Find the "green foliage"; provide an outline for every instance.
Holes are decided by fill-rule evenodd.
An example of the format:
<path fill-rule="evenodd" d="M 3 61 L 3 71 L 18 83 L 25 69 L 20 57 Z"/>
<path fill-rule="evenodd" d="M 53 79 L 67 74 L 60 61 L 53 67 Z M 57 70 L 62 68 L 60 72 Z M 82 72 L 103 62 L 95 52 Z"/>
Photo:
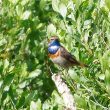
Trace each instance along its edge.
<path fill-rule="evenodd" d="M 76 67 L 72 68 L 68 71 L 69 77 L 65 79 L 72 92 L 76 102 L 77 110 L 104 110 L 110 109 L 110 65 L 109 67 L 110 59 L 110 50 L 109 52 L 110 44 L 110 4 L 109 0 L 46 0 L 0 0 L 0 38 L 0 102 L 0 110 L 16 110 L 20 109 L 33 110 L 62 110 L 64 105 L 62 99 L 57 90 L 52 80 L 49 68 L 51 68 L 53 72 L 59 72 L 54 66 L 48 59 L 47 54 L 47 39 L 52 35 L 58 35 L 61 41 L 66 48 L 79 60 L 89 65 L 89 68 L 84 68 Z"/>

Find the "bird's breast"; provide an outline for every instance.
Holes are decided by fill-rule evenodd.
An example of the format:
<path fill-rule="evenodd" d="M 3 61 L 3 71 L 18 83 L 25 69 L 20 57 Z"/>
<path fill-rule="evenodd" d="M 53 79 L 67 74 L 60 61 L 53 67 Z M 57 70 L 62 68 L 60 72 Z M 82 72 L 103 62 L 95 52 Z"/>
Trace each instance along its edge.
<path fill-rule="evenodd" d="M 54 54 L 49 54 L 49 56 L 53 63 L 57 64 L 64 67 L 67 63 L 67 60 L 61 56 L 60 49 Z"/>
<path fill-rule="evenodd" d="M 63 57 L 59 56 L 50 60 L 54 61 L 53 62 L 61 66 L 64 66 L 66 63 L 67 62 Z"/>

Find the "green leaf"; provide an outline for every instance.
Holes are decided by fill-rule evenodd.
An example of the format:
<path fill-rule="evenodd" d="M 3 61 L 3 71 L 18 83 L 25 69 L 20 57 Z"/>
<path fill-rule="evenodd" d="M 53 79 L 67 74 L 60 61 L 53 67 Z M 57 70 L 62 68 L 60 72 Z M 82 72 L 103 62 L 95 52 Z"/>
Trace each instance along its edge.
<path fill-rule="evenodd" d="M 79 107 L 87 108 L 86 107 L 87 105 L 85 101 L 85 98 L 83 98 L 79 95 L 75 94 L 74 97 L 76 102 L 77 100 Z"/>
<path fill-rule="evenodd" d="M 12 74 L 8 74 L 5 78 L 3 82 L 4 86 L 8 86 L 11 85 L 11 84 L 14 79 L 14 73 L 10 73 Z"/>
<path fill-rule="evenodd" d="M 109 9 L 110 11 L 110 0 L 105 0 L 105 2 L 107 6 Z"/>
<path fill-rule="evenodd" d="M 22 6 L 28 5 L 26 4 L 30 1 L 28 0 L 25 0 L 21 1 L 21 3 Z"/>
<path fill-rule="evenodd" d="M 45 7 L 46 3 L 46 1 L 45 0 L 41 0 L 40 3 L 40 7 L 42 11 Z"/>
<path fill-rule="evenodd" d="M 5 59 L 4 62 L 4 70 L 8 68 L 9 64 L 9 63 L 8 59 Z"/>
<path fill-rule="evenodd" d="M 8 93 L 11 99 L 14 106 L 16 106 L 16 102 L 15 97 L 14 95 L 15 91 L 11 86 L 9 89 L 9 93 Z"/>
<path fill-rule="evenodd" d="M 18 6 L 17 4 L 15 11 L 16 9 L 17 16 L 20 18 L 22 16 L 23 12 L 23 8 L 21 4 L 19 4 Z"/>
<path fill-rule="evenodd" d="M 35 95 L 35 91 L 33 91 L 26 97 L 25 101 L 25 105 L 26 104 L 30 103 L 32 99 L 33 99 Z"/>
<path fill-rule="evenodd" d="M 30 110 L 41 110 L 41 100 L 39 99 L 38 98 L 37 102 L 31 101 L 30 108 Z"/>
<path fill-rule="evenodd" d="M 30 73 L 29 74 L 28 78 L 34 78 L 40 75 L 41 74 L 41 70 L 37 69 L 35 70 Z"/>
<path fill-rule="evenodd" d="M 109 93 L 110 89 L 110 73 L 107 69 L 105 72 L 105 78 L 106 88 L 110 96 L 110 91 Z"/>
<path fill-rule="evenodd" d="M 66 18 L 67 10 L 67 8 L 65 4 L 61 3 L 59 5 L 59 13 L 64 17 L 62 18 Z"/>
<path fill-rule="evenodd" d="M 29 19 L 29 18 L 31 15 L 31 11 L 30 10 L 26 10 L 21 16 L 22 21 L 23 20 L 25 20 Z"/>
<path fill-rule="evenodd" d="M 101 74 L 98 76 L 100 80 L 104 80 L 105 78 L 105 74 Z"/>
<path fill-rule="evenodd" d="M 52 7 L 54 11 L 59 12 L 59 6 L 58 8 L 59 4 L 59 0 L 52 0 Z"/>
<path fill-rule="evenodd" d="M 25 99 L 24 92 L 19 99 L 17 104 L 16 107 L 18 109 L 20 109 L 23 105 L 24 107 L 25 101 Z"/>
<path fill-rule="evenodd" d="M 74 80 L 79 82 L 80 78 L 79 77 L 75 71 L 71 69 L 70 68 L 68 72 L 70 76 L 73 80 Z"/>
<path fill-rule="evenodd" d="M 47 28 L 47 34 L 50 35 L 56 35 L 56 28 L 53 24 L 49 24 Z"/>
<path fill-rule="evenodd" d="M 1 46 L 7 43 L 7 40 L 4 38 L 0 40 L 0 46 Z"/>
<path fill-rule="evenodd" d="M 9 92 L 5 91 L 2 93 L 1 103 L 1 105 L 6 98 L 7 98 L 8 93 Z"/>
<path fill-rule="evenodd" d="M 19 85 L 18 84 L 19 88 L 25 88 L 27 84 L 27 81 L 25 81 L 21 82 Z"/>
<path fill-rule="evenodd" d="M 19 0 L 9 0 L 10 2 L 16 5 Z"/>

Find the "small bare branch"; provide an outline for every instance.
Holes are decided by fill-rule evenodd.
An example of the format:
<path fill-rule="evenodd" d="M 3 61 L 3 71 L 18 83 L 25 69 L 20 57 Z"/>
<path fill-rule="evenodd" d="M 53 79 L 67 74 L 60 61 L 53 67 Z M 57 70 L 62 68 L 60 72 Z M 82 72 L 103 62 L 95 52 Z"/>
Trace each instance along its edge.
<path fill-rule="evenodd" d="M 52 76 L 52 80 L 53 80 L 58 90 L 58 91 L 61 95 L 65 104 L 66 109 L 64 110 L 76 110 L 74 99 L 70 91 L 70 90 L 62 79 L 60 74 L 53 74 Z"/>

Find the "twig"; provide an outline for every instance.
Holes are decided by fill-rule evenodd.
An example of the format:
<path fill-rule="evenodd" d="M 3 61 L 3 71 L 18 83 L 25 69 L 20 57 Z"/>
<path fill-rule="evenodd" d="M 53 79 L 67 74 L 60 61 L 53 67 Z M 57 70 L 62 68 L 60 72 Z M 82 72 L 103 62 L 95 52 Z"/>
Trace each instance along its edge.
<path fill-rule="evenodd" d="M 84 87 L 88 92 L 91 93 L 92 98 L 93 97 L 94 101 L 93 100 L 90 100 L 92 102 L 95 103 L 96 105 L 102 107 L 104 109 L 108 110 L 108 108 L 100 104 L 96 99 L 93 93 L 93 91 L 92 91 L 86 87 L 85 85 L 82 84 L 81 83 L 82 87 Z M 95 101 L 95 102 L 94 102 Z"/>

